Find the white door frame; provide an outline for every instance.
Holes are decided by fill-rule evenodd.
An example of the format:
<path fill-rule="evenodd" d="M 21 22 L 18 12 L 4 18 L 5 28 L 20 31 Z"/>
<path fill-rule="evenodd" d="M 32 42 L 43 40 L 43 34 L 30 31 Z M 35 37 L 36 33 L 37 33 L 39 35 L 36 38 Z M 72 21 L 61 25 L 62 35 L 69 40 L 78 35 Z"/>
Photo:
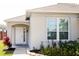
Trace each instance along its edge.
<path fill-rule="evenodd" d="M 25 32 L 26 34 L 25 34 L 25 43 L 24 44 L 28 44 L 27 41 L 28 40 L 26 36 L 28 35 L 28 32 L 26 32 L 27 29 L 26 29 L 26 27 L 20 27 L 20 28 L 23 28 L 24 31 L 24 28 L 25 28 Z M 14 27 L 14 43 L 16 45 L 17 43 L 16 43 L 16 28 L 18 28 L 18 27 Z M 23 36 L 23 40 L 24 40 L 24 36 Z M 22 32 L 23 33 L 23 32 Z M 24 35 L 24 34 L 23 35 Z"/>

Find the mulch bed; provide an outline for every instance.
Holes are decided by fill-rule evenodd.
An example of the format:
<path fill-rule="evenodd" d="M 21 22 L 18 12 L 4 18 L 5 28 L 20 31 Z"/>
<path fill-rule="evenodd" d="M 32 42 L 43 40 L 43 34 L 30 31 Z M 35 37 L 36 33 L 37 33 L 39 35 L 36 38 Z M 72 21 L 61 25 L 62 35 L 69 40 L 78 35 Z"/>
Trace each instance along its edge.
<path fill-rule="evenodd" d="M 43 53 L 42 55 L 40 50 L 30 50 L 31 54 L 30 52 L 29 55 L 34 56 L 44 56 Z"/>
<path fill-rule="evenodd" d="M 4 49 L 4 51 L 14 51 L 16 49 L 14 48 L 10 48 L 8 49 Z"/>
<path fill-rule="evenodd" d="M 38 53 L 41 54 L 40 50 L 30 50 L 30 52 Z"/>
<path fill-rule="evenodd" d="M 15 48 L 11 48 L 9 49 L 5 49 L 2 51 L 6 51 L 5 54 L 12 53 L 14 52 Z"/>

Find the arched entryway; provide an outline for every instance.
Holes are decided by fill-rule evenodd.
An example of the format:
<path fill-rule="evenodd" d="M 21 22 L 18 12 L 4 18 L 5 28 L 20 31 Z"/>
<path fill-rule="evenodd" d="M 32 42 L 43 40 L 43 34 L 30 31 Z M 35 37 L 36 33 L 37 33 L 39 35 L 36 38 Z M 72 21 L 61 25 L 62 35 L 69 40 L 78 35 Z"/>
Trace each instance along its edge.
<path fill-rule="evenodd" d="M 28 45 L 28 36 L 29 26 L 25 24 L 16 24 L 12 26 L 13 30 L 13 38 L 14 36 L 13 40 L 15 45 L 21 46 Z"/>

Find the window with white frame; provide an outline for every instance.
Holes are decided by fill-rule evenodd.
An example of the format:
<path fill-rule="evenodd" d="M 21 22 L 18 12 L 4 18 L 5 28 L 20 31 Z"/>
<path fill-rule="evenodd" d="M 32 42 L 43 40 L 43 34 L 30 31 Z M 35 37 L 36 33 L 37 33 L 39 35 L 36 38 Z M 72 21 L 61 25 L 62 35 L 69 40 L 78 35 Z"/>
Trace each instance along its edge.
<path fill-rule="evenodd" d="M 68 38 L 68 19 L 66 18 L 55 18 L 51 17 L 47 19 L 47 38 L 53 40 L 57 40 L 55 39 L 60 40 L 67 40 Z"/>
<path fill-rule="evenodd" d="M 59 39 L 62 39 L 60 40 L 64 39 L 68 39 L 68 19 L 64 19 L 60 18 L 59 21 Z"/>

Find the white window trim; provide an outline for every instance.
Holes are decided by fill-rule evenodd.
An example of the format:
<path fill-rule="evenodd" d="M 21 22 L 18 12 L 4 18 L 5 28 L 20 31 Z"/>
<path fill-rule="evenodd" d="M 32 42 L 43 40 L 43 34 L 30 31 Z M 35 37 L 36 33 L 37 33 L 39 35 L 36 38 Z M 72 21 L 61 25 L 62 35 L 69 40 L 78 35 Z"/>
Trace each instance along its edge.
<path fill-rule="evenodd" d="M 59 37 L 59 18 L 57 18 L 57 39 L 55 40 L 59 41 L 60 40 Z"/>
<path fill-rule="evenodd" d="M 68 39 L 66 40 L 67 39 L 62 39 L 62 41 L 69 41 L 70 39 L 70 27 L 71 21 L 70 23 L 71 19 L 71 18 L 66 16 L 66 17 L 64 16 L 60 17 L 62 16 L 58 17 L 53 16 L 55 17 L 51 16 L 53 17 L 46 17 L 47 19 L 46 20 L 46 29 L 48 25 L 47 24 L 49 22 L 47 22 L 49 18 L 56 18 L 57 20 L 57 39 L 53 40 L 54 41 L 59 41 L 60 40 L 59 37 L 59 28 L 58 30 L 59 26 L 59 20 L 60 18 L 64 18 L 68 19 Z M 46 36 L 48 37 L 47 33 Z M 47 30 L 46 33 L 48 32 Z M 50 40 L 52 40 L 51 38 Z M 47 39 L 48 41 L 48 38 Z"/>

